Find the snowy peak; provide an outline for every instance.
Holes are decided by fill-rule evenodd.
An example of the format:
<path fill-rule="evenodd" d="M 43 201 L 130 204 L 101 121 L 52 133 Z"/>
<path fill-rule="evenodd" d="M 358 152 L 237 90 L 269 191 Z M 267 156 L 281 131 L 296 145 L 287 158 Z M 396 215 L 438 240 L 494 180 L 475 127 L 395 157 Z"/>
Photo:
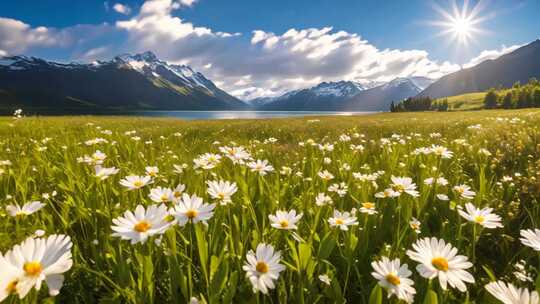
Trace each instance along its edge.
<path fill-rule="evenodd" d="M 329 96 L 340 97 L 353 96 L 366 89 L 360 84 L 355 82 L 349 81 L 340 81 L 338 82 L 324 82 L 310 89 L 309 90 L 316 95 L 321 96 Z"/>

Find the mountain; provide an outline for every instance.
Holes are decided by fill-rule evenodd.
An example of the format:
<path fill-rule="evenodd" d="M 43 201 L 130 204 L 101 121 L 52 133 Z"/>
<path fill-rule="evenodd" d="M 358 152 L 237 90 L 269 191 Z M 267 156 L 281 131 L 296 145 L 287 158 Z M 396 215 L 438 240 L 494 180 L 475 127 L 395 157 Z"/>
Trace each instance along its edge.
<path fill-rule="evenodd" d="M 408 97 L 414 96 L 421 92 L 424 87 L 433 81 L 431 79 L 422 77 L 412 77 L 410 78 L 397 78 L 387 83 L 372 85 L 368 85 L 350 81 L 328 82 L 324 82 L 311 88 L 300 90 L 292 91 L 277 97 L 267 98 L 260 98 L 250 101 L 250 104 L 257 106 L 262 109 L 271 110 L 301 110 L 354 111 L 386 111 L 392 101 L 398 101 Z"/>
<path fill-rule="evenodd" d="M 487 60 L 473 67 L 456 72 L 443 77 L 426 88 L 420 95 L 436 98 L 458 95 L 466 93 L 479 92 L 498 87 L 510 87 L 517 81 L 525 84 L 532 77 L 540 78 L 540 39 L 493 60 Z"/>
<path fill-rule="evenodd" d="M 72 63 L 67 64 L 52 62 L 33 57 L 17 56 L 0 58 L 0 104 L 2 108 L 15 107 L 24 107 L 57 111 L 65 111 L 86 110 L 90 111 L 119 110 L 199 110 L 236 109 L 244 107 L 245 103 L 221 90 L 201 73 L 195 71 L 188 66 L 169 64 L 160 60 L 151 52 L 133 55 L 125 54 L 108 61 L 99 61 L 88 64 Z"/>

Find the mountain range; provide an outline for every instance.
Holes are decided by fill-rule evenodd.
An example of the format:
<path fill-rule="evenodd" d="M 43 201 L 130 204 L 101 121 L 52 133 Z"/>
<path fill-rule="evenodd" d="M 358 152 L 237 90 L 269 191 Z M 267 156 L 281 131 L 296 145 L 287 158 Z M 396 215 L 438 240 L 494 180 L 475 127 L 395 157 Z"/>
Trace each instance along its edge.
<path fill-rule="evenodd" d="M 307 89 L 291 91 L 279 96 L 271 98 L 259 98 L 249 101 L 249 103 L 265 110 L 324 110 L 331 111 L 335 110 L 340 111 L 383 111 L 388 109 L 391 102 L 399 101 L 405 98 L 417 95 L 427 86 L 434 81 L 424 77 L 411 77 L 409 78 L 398 78 L 386 83 L 371 83 L 367 85 L 352 81 L 324 82 Z"/>
<path fill-rule="evenodd" d="M 148 110 L 235 110 L 252 109 L 269 110 L 386 111 L 392 101 L 397 102 L 408 97 L 425 96 L 436 98 L 486 90 L 493 87 L 510 87 L 515 81 L 526 82 L 532 77 L 540 78 L 540 39 L 493 60 L 488 60 L 470 68 L 464 69 L 435 80 L 423 77 L 397 78 L 389 82 L 372 82 L 362 83 L 351 81 L 323 82 L 310 88 L 290 91 L 275 97 L 266 97 L 243 101 L 223 91 L 201 73 L 186 65 L 177 65 L 160 60 L 151 52 L 132 55 L 128 54 L 117 56 L 108 61 L 98 61 L 90 63 L 59 63 L 32 57 L 20 56 L 0 57 L 0 110 L 13 109 L 19 107 L 32 109 L 38 113 L 42 110 L 68 112 L 80 111 L 93 112 Z"/>
<path fill-rule="evenodd" d="M 220 89 L 202 74 L 194 71 L 189 66 L 171 64 L 159 60 L 152 52 L 133 55 L 126 54 L 116 57 L 109 61 L 99 61 L 88 64 L 71 63 L 64 64 L 47 61 L 38 58 L 21 56 L 0 58 L 0 96 L 3 106 L 14 105 L 36 109 L 51 109 L 68 111 L 75 110 L 101 111 L 108 110 L 176 110 L 237 109 L 245 107 L 245 103 Z"/>

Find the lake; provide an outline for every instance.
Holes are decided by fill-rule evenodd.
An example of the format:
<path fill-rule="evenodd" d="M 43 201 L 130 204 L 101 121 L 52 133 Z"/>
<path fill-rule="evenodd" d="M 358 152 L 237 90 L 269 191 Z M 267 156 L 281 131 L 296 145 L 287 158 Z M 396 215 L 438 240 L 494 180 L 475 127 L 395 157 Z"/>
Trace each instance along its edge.
<path fill-rule="evenodd" d="M 295 117 L 318 116 L 326 116 L 324 115 L 339 116 L 365 115 L 377 113 L 375 112 L 346 112 L 324 111 L 134 111 L 132 112 L 122 113 L 122 115 L 160 117 L 172 117 L 189 120 L 221 119 L 254 119 L 277 118 Z"/>

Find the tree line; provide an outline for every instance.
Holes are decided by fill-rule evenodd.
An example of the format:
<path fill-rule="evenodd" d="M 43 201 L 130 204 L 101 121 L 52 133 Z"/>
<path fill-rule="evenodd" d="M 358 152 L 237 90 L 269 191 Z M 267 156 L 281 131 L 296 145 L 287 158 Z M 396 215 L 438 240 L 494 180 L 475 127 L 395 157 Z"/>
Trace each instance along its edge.
<path fill-rule="evenodd" d="M 492 88 L 486 93 L 483 104 L 485 109 L 512 109 L 521 108 L 540 107 L 540 82 L 535 78 L 531 78 L 527 84 L 521 85 L 518 81 L 509 89 L 500 88 L 496 89 Z M 392 102 L 390 106 L 390 112 L 425 111 L 447 111 L 449 107 L 447 99 L 437 100 L 428 97 L 410 97 L 398 103 Z"/>
<path fill-rule="evenodd" d="M 446 99 L 440 101 L 436 101 L 429 97 L 410 97 L 396 104 L 392 101 L 390 108 L 390 112 L 399 112 L 422 111 L 447 111 L 449 107 L 448 102 Z"/>

